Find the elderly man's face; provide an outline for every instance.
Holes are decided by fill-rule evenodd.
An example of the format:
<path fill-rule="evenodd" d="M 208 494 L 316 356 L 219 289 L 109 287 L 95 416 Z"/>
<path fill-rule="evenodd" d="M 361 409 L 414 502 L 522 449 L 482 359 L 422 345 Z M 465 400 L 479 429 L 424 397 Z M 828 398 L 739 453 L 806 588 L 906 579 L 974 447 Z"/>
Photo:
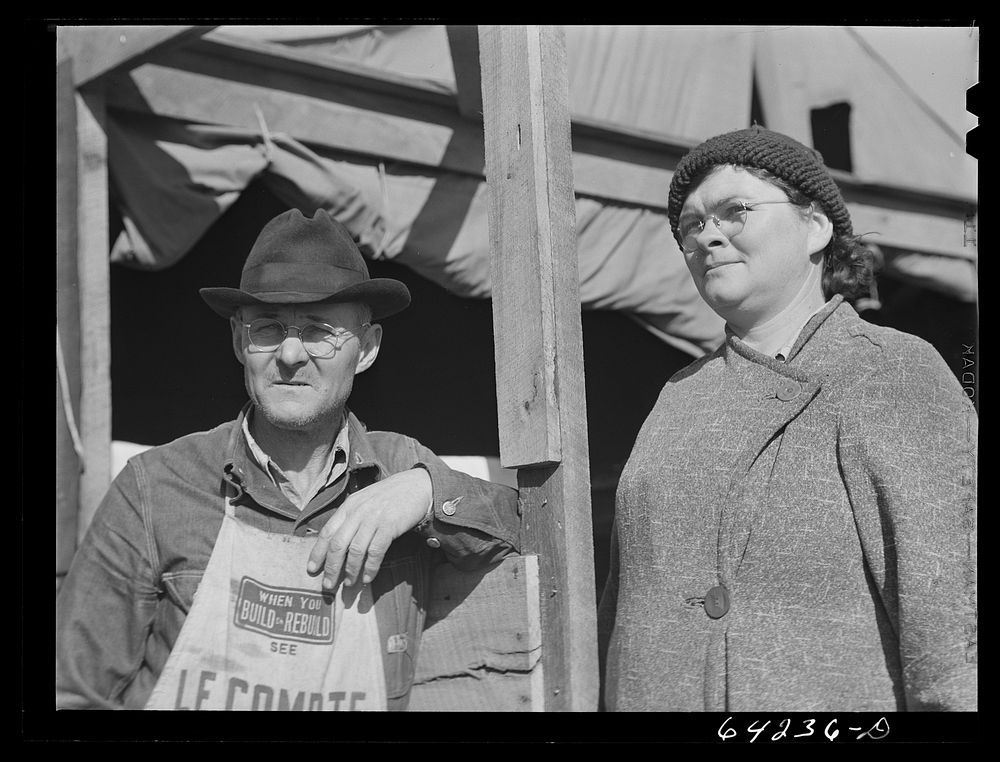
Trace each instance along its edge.
<path fill-rule="evenodd" d="M 353 304 L 305 304 L 257 305 L 244 307 L 232 321 L 234 352 L 244 368 L 244 378 L 248 395 L 266 421 L 278 429 L 304 431 L 339 425 L 344 407 L 351 393 L 355 374 L 367 369 L 374 361 L 380 344 L 381 326 L 358 327 L 364 322 L 363 311 Z M 307 323 L 325 323 L 336 329 L 348 329 L 353 335 L 342 342 L 339 349 L 330 357 L 313 357 L 308 354 L 297 332 L 291 329 L 282 343 L 272 351 L 260 351 L 251 347 L 244 325 L 258 318 L 273 318 L 288 326 L 304 327 Z"/>

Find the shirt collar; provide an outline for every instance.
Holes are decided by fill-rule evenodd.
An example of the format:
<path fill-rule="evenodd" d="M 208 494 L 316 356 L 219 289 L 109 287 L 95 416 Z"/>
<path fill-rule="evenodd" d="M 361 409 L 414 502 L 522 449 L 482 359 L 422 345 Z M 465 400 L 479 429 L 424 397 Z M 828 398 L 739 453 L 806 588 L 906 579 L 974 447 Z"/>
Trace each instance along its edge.
<path fill-rule="evenodd" d="M 345 413 L 339 431 L 325 463 L 323 472 L 326 476 L 325 482 L 327 486 L 338 477 L 341 470 L 335 468 L 338 458 L 338 453 L 343 453 L 345 463 L 350 463 L 350 445 L 348 417 Z M 254 411 L 251 406 L 242 417 L 241 430 L 251 454 L 273 483 L 277 484 L 277 476 L 281 474 L 280 468 L 262 449 L 250 432 L 250 421 Z"/>
<path fill-rule="evenodd" d="M 265 468 L 249 468 L 249 463 L 259 463 L 251 452 L 249 442 L 244 432 L 246 418 L 252 413 L 253 403 L 249 401 L 243 406 L 232 427 L 227 446 L 227 454 L 223 465 L 224 479 L 236 489 L 236 498 L 248 490 L 262 506 L 267 500 L 267 487 L 274 488 L 273 481 Z M 345 409 L 348 450 L 344 451 L 348 456 L 346 464 L 349 471 L 376 468 L 378 473 L 377 479 L 383 478 L 389 473 L 376 453 L 365 426 L 351 411 Z M 267 506 L 279 512 L 284 512 L 280 505 L 272 502 L 266 502 Z"/>

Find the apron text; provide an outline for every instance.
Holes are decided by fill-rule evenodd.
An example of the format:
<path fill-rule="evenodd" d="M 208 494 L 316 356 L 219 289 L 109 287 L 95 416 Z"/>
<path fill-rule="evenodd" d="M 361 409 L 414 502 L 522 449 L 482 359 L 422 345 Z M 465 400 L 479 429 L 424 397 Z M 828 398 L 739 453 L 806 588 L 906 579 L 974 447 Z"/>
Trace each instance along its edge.
<path fill-rule="evenodd" d="M 345 711 L 356 710 L 365 700 L 368 694 L 364 691 L 341 691 L 311 692 L 290 690 L 258 683 L 252 685 L 239 677 L 231 676 L 219 682 L 217 672 L 205 670 L 189 677 L 187 670 L 180 670 L 174 710 L 199 710 L 215 708 L 242 711 Z M 224 706 L 218 705 L 223 692 L 225 696 Z"/>

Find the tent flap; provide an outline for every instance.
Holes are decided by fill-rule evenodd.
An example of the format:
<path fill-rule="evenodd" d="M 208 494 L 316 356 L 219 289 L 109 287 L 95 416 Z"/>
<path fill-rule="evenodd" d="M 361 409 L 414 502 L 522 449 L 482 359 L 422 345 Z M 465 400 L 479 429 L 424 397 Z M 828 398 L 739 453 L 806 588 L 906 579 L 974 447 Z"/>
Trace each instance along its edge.
<path fill-rule="evenodd" d="M 850 106 L 849 140 L 855 179 L 958 198 L 976 198 L 976 168 L 954 136 L 903 88 L 892 70 L 848 27 L 568 25 L 565 30 L 572 116 L 690 142 L 749 124 L 755 85 L 765 124 L 812 145 L 810 110 L 842 102 Z M 116 110 L 109 111 L 109 164 L 125 227 L 112 249 L 112 261 L 148 269 L 166 268 L 181 258 L 253 181 L 263 182 L 282 202 L 308 213 L 324 207 L 349 228 L 368 258 L 395 260 L 460 297 L 490 298 L 491 275 L 486 186 L 482 176 L 411 161 L 393 161 L 375 148 L 307 147 L 286 133 L 269 134 L 259 107 L 258 113 L 259 130 L 205 125 Z M 722 338 L 722 321 L 701 301 L 673 239 L 662 208 L 637 201 L 610 200 L 577 193 L 576 212 L 581 301 L 583 308 L 623 311 L 665 341 L 696 356 L 715 347 Z M 953 217 L 856 202 L 851 202 L 855 226 L 885 249 L 884 273 L 922 283 L 966 302 L 976 298 L 976 253 L 964 247 Z M 455 75 L 444 25 L 364 27 L 342 35 L 298 26 L 273 41 L 327 61 L 433 84 L 441 92 L 456 92 Z M 274 28 L 247 26 L 241 33 L 266 38 Z M 596 172 L 599 182 L 611 183 L 611 173 Z M 336 124 L 319 120 L 321 129 L 337 131 Z M 280 90 L 286 108 L 295 94 Z M 240 34 L 240 27 L 225 27 L 226 34 Z M 601 166 L 581 161 L 582 170 Z"/>
<path fill-rule="evenodd" d="M 118 112 L 108 117 L 109 169 L 125 227 L 112 249 L 110 261 L 144 269 L 156 270 L 171 266 L 187 253 L 214 222 L 231 206 L 250 183 L 259 177 L 281 200 L 310 214 L 320 207 L 329 208 L 365 244 L 383 240 L 384 226 L 374 207 L 359 197 L 357 187 L 337 174 L 335 168 L 297 141 L 285 135 L 250 130 L 190 124 Z"/>
<path fill-rule="evenodd" d="M 310 214 L 318 208 L 325 208 L 350 229 L 368 258 L 394 259 L 457 295 L 472 298 L 490 298 L 491 274 L 486 185 L 484 179 L 450 172 L 431 174 L 400 165 L 367 164 L 319 155 L 286 135 L 263 135 L 244 130 L 211 128 L 116 114 L 110 134 L 112 170 L 125 227 L 113 249 L 112 261 L 153 270 L 167 267 L 178 261 L 252 180 L 259 177 L 284 202 Z M 699 298 L 663 215 L 648 209 L 610 205 L 586 198 L 576 199 L 581 306 L 641 314 L 642 322 L 695 356 L 714 347 L 721 337 L 721 321 Z"/>

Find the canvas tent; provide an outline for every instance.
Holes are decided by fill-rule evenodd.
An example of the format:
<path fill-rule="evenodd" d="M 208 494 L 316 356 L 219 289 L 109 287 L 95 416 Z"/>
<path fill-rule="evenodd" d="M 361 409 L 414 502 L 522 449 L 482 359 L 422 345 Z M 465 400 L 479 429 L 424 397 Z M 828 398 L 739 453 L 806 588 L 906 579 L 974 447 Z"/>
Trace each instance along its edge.
<path fill-rule="evenodd" d="M 708 135 L 750 123 L 754 89 L 767 125 L 812 144 L 809 110 L 839 102 L 849 103 L 852 174 L 841 176 L 856 228 L 884 250 L 889 270 L 918 277 L 967 301 L 975 296 L 975 248 L 963 244 L 962 225 L 975 201 L 976 165 L 964 152 L 964 142 L 908 92 L 877 55 L 849 28 L 758 30 L 734 28 L 679 29 L 639 27 L 609 28 L 567 27 L 570 92 L 576 139 L 574 158 L 582 303 L 584 308 L 617 310 L 633 316 L 666 340 L 696 355 L 718 342 L 721 321 L 702 304 L 670 239 L 663 211 L 670 164 L 688 146 Z M 205 53 L 231 56 L 278 47 L 295 61 L 315 61 L 407 89 L 424 103 L 389 110 L 387 95 L 365 105 L 357 91 L 341 99 L 228 79 L 222 100 L 217 78 L 203 73 L 209 64 L 192 56 L 181 68 L 148 66 L 135 70 L 109 95 L 109 146 L 112 180 L 120 194 L 126 228 L 113 247 L 112 260 L 139 267 L 164 268 L 180 258 L 254 177 L 263 176 L 288 203 L 329 208 L 350 225 L 372 257 L 397 261 L 462 296 L 482 298 L 491 294 L 480 141 L 464 123 L 441 124 L 432 105 L 453 104 L 458 90 L 445 26 L 365 29 L 334 38 L 307 29 L 267 44 L 268 29 L 226 27 L 205 36 L 202 44 L 221 43 Z M 706 67 L 698 49 L 718 50 Z M 641 165 L 632 154 L 645 151 Z"/>
<path fill-rule="evenodd" d="M 128 332 L 128 320 L 107 324 L 107 275 L 87 269 L 97 256 L 117 272 L 159 273 L 162 280 L 222 251 L 235 228 L 219 228 L 238 212 L 247 225 L 266 219 L 240 209 L 262 188 L 272 204 L 329 209 L 353 231 L 374 268 L 401 267 L 442 288 L 439 298 L 481 302 L 492 295 L 481 93 L 466 77 L 480 57 L 474 28 L 414 26 L 353 29 L 224 27 L 186 31 L 124 66 L 65 76 L 64 88 L 76 92 L 78 127 L 106 157 L 106 175 L 83 152 L 79 167 L 82 205 L 95 230 L 103 226 L 100 207 L 87 212 L 87 192 L 110 195 L 112 229 L 79 241 L 79 278 L 63 269 L 58 333 L 65 375 L 56 407 L 61 469 L 57 498 L 66 529 L 57 540 L 57 573 L 64 568 L 102 490 L 102 452 L 110 443 L 111 390 L 99 380 L 111 361 L 109 331 Z M 872 232 L 887 273 L 922 284 L 956 302 L 972 305 L 976 297 L 976 250 L 965 234 L 975 209 L 975 166 L 964 152 L 963 141 L 908 92 L 884 61 L 849 28 L 631 27 L 568 26 L 565 30 L 572 130 L 572 160 L 581 304 L 587 313 L 625 315 L 656 341 L 689 359 L 717 344 L 722 325 L 697 296 L 665 222 L 665 195 L 673 166 L 688 147 L 710 135 L 758 121 L 812 144 L 824 137 L 812 114 L 846 103 L 849 107 L 847 137 L 851 170 L 836 173 L 859 232 Z M 462 331 L 451 312 L 432 326 L 446 338 Z M 89 466 L 79 487 L 73 482 L 74 444 Z M 141 292 L 148 299 L 173 299 L 169 292 Z M 613 496 L 614 474 L 600 476 Z M 78 48 L 69 55 L 77 66 L 85 59 Z M 588 368 L 588 386 L 602 380 Z M 256 232 L 241 230 L 241 245 Z M 111 43 L 130 44 L 124 32 Z"/>

